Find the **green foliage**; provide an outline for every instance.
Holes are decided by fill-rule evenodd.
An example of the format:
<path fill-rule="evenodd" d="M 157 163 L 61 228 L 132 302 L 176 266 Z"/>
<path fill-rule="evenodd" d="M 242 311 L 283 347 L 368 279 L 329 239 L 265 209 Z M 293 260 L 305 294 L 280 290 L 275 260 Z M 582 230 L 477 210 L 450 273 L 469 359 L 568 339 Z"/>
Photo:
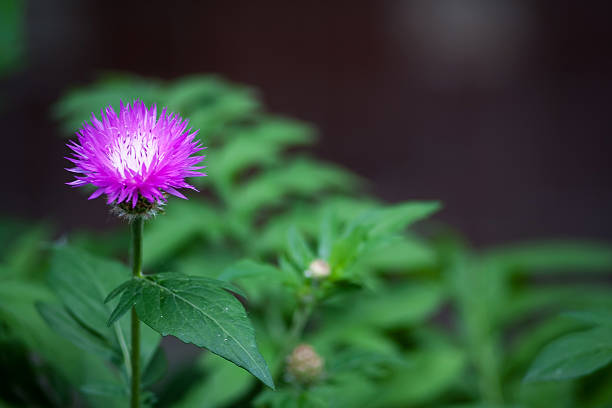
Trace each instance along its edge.
<path fill-rule="evenodd" d="M 231 294 L 224 289 L 231 288 L 223 281 L 172 273 L 165 273 L 139 278 L 133 278 L 127 285 L 123 284 L 108 297 L 110 302 L 119 292 L 123 292 L 118 305 L 109 319 L 109 325 L 113 324 L 128 310 L 135 306 L 139 319 L 162 335 L 174 335 L 185 342 L 204 347 L 246 369 L 270 387 L 274 387 L 267 365 L 257 349 L 254 332 L 249 322 L 242 304 Z"/>
<path fill-rule="evenodd" d="M 588 374 L 606 365 L 612 361 L 612 329 L 608 327 L 599 327 L 584 332 L 572 333 L 557 339 L 545 347 L 535 360 L 524 381 L 538 381 L 571 379 Z"/>
<path fill-rule="evenodd" d="M 146 406 L 166 407 L 447 407 L 595 408 L 612 404 L 610 357 L 611 298 L 605 275 L 612 270 L 612 245 L 584 240 L 528 242 L 475 250 L 463 239 L 442 230 L 423 229 L 428 234 L 415 233 L 414 223 L 425 220 L 441 208 L 436 201 L 416 201 L 387 205 L 359 193 L 363 181 L 348 171 L 309 157 L 305 149 L 317 140 L 313 126 L 268 114 L 252 89 L 212 76 L 196 76 L 167 81 L 112 74 L 91 85 L 69 91 L 53 110 L 69 137 L 93 111 L 138 97 L 187 116 L 207 147 L 208 177 L 195 180 L 202 192 L 186 201 L 171 200 L 165 213 L 146 224 L 144 234 L 144 277 L 132 278 L 126 266 L 108 259 L 125 259 L 128 245 L 126 230 L 97 233 L 80 231 L 67 235 L 68 245 L 50 245 L 54 236 L 50 225 L 1 221 L 0 274 L 0 361 L 5 373 L 21 373 L 0 386 L 0 404 L 64 407 L 77 405 L 72 396 L 79 392 L 78 403 L 94 407 L 125 406 L 128 395 L 130 335 L 126 313 L 134 306 L 141 320 L 143 385 L 147 390 Z M 304 383 L 288 370 L 288 356 L 303 343 L 309 345 L 321 363 L 321 372 Z M 167 360 L 159 336 L 169 334 L 209 350 L 181 362 Z M 171 344 L 168 355 L 191 348 Z"/>
<path fill-rule="evenodd" d="M 116 321 L 108 327 L 106 323 L 115 305 L 103 302 L 107 295 L 115 286 L 130 276 L 129 270 L 123 265 L 92 256 L 86 253 L 67 246 L 53 248 L 48 278 L 49 284 L 62 304 L 46 303 L 37 303 L 38 312 L 52 329 L 79 348 L 89 353 L 94 354 L 111 364 L 119 374 L 103 380 L 97 380 L 80 384 L 78 388 L 88 395 L 101 396 L 115 400 L 117 404 L 125 404 L 128 397 L 129 359 L 129 347 L 131 336 L 128 321 Z M 148 327 L 141 325 L 141 363 L 145 368 L 149 365 L 159 346 L 160 336 Z M 117 389 L 123 391 L 118 394 Z"/>
<path fill-rule="evenodd" d="M 3 0 L 0 4 L 0 76 L 4 76 L 16 69 L 19 68 L 22 63 L 25 47 L 25 43 L 24 39 L 25 29 L 23 25 L 25 17 L 25 6 L 23 0 Z"/>

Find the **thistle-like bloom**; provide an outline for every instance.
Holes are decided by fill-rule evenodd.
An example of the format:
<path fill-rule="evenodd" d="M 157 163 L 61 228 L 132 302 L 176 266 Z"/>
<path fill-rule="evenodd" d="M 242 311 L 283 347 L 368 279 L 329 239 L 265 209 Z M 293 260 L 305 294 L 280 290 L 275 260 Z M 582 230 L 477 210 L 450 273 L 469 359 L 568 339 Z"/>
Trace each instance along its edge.
<path fill-rule="evenodd" d="M 156 104 L 149 109 L 139 100 L 125 106 L 120 102 L 120 111 L 117 115 L 111 105 L 101 112 L 101 121 L 92 113 L 91 124 L 85 122 L 78 132 L 78 142 L 72 141 L 67 145 L 73 152 L 73 157 L 65 157 L 76 165 L 66 170 L 78 174 L 75 181 L 66 183 L 74 187 L 90 184 L 98 188 L 88 199 L 94 199 L 106 193 L 108 204 L 136 207 L 137 202 L 145 200 L 152 204 L 163 204 L 166 200 L 165 193 L 186 199 L 177 189 L 182 188 L 196 189 L 185 181 L 186 177 L 205 176 L 199 170 L 206 166 L 197 166 L 205 156 L 192 156 L 204 148 L 195 137 L 198 132 L 187 129 L 188 121 L 163 109 L 158 119 Z"/>

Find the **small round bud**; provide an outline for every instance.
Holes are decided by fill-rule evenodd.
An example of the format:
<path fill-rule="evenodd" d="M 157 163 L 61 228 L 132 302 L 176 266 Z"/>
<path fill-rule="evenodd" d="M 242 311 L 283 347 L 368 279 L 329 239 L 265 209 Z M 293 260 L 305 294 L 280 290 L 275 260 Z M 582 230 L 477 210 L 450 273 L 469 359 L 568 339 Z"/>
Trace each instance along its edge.
<path fill-rule="evenodd" d="M 322 279 L 330 275 L 331 270 L 330 266 L 328 262 L 322 259 L 316 259 L 311 262 L 308 269 L 304 273 L 304 275 L 309 278 L 318 279 Z"/>
<path fill-rule="evenodd" d="M 311 384 L 322 377 L 324 366 L 324 359 L 316 353 L 316 352 L 309 344 L 299 344 L 286 359 L 287 381 L 294 381 L 304 385 Z"/>

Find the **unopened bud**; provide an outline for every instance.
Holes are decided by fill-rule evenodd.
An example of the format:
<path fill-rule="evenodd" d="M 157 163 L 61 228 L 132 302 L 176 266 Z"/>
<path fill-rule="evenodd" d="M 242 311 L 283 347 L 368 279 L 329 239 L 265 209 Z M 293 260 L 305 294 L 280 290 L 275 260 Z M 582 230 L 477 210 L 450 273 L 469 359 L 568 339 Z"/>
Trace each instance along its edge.
<path fill-rule="evenodd" d="M 287 378 L 290 381 L 295 381 L 304 385 L 309 384 L 321 378 L 324 367 L 324 359 L 316 353 L 316 352 L 309 344 L 302 344 L 297 346 L 287 358 L 286 362 Z"/>
<path fill-rule="evenodd" d="M 304 273 L 304 275 L 309 278 L 318 279 L 322 279 L 330 275 L 330 266 L 328 262 L 322 259 L 316 259 L 311 262 L 308 269 Z"/>

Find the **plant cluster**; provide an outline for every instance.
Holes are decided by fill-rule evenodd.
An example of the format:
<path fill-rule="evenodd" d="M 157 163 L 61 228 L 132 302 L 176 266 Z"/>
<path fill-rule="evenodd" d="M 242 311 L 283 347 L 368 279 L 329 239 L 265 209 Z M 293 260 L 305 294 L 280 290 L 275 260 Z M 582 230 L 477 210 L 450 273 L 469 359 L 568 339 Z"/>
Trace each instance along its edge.
<path fill-rule="evenodd" d="M 5 245 L 0 250 L 0 357 L 3 382 L 0 386 L 0 405 L 62 407 L 84 405 L 93 407 L 128 406 L 132 394 L 134 367 L 140 367 L 141 406 L 172 407 L 480 407 L 600 407 L 611 403 L 612 359 L 612 296 L 604 278 L 612 269 L 612 246 L 587 241 L 540 241 L 474 250 L 457 232 L 427 220 L 442 208 L 436 201 L 412 201 L 388 205 L 364 193 L 365 181 L 345 169 L 310 157 L 304 148 L 315 143 L 315 130 L 310 125 L 268 114 L 253 90 L 213 76 L 196 76 L 170 81 L 145 79 L 129 75 L 114 75 L 67 93 L 53 110 L 69 138 L 85 119 L 112 101 L 142 99 L 148 107 L 155 103 L 190 119 L 206 149 L 207 175 L 190 180 L 202 193 L 189 194 L 189 200 L 170 199 L 165 212 L 142 224 L 141 216 L 132 222 L 133 237 L 142 240 L 142 268 L 131 272 L 125 261 L 130 243 L 123 228 L 103 234 L 80 230 L 58 239 L 52 225 L 2 220 L 0 231 Z M 162 346 L 162 336 L 171 335 L 208 351 L 185 348 L 188 359 L 167 358 L 178 346 Z M 129 317 L 131 309 L 137 316 L 140 351 L 134 362 L 133 332 Z"/>

